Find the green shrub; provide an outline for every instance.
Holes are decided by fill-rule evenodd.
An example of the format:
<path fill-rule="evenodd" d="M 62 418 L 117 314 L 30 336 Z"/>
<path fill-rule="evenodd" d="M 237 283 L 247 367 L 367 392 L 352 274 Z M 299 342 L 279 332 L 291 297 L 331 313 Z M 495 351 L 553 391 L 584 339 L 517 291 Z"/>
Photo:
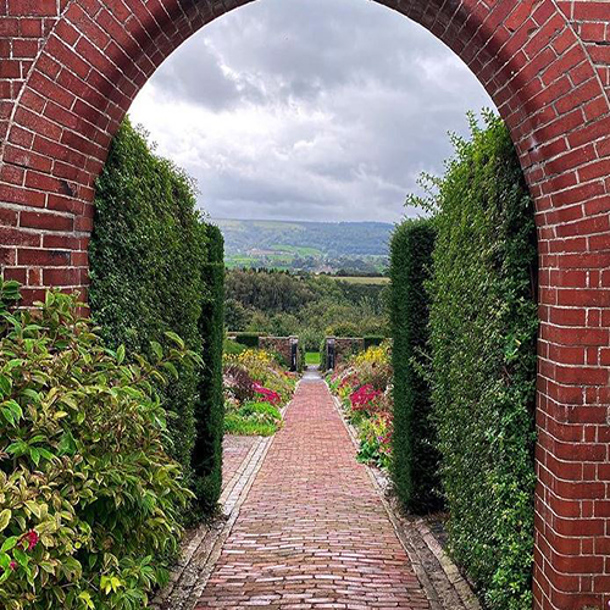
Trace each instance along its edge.
<path fill-rule="evenodd" d="M 199 380 L 199 397 L 195 409 L 196 438 L 192 456 L 192 464 L 194 480 L 194 488 L 200 507 L 209 512 L 216 504 L 220 495 L 222 483 L 222 445 L 224 406 L 222 374 L 224 329 L 223 325 L 224 283 L 224 248 L 222 235 L 218 227 L 211 225 L 201 225 L 209 246 L 208 261 L 202 265 L 201 274 L 205 287 L 199 324 L 199 328 L 204 350 L 204 363 Z"/>
<path fill-rule="evenodd" d="M 252 348 L 258 348 L 260 344 L 260 340 L 259 333 L 252 333 L 242 332 L 240 333 L 236 333 L 234 340 L 238 343 L 247 347 Z"/>
<path fill-rule="evenodd" d="M 429 384 L 418 369 L 425 353 L 428 339 L 428 297 L 423 283 L 429 278 L 435 234 L 431 220 L 407 220 L 397 227 L 393 235 L 391 245 L 391 321 L 393 341 L 392 360 L 394 372 L 394 430 L 392 442 L 393 458 L 391 469 L 396 492 L 403 505 L 413 512 L 425 512 L 439 508 L 442 504 L 438 471 L 438 454 L 433 423 Z"/>
<path fill-rule="evenodd" d="M 158 344 L 152 346 L 153 362 L 135 354 L 128 358 L 124 347 L 109 351 L 88 321 L 77 317 L 78 305 L 74 297 L 50 292 L 36 314 L 24 311 L 4 315 L 0 328 L 0 605 L 8 610 L 34 610 L 63 609 L 134 610 L 146 607 L 152 586 L 168 579 L 162 557 L 176 552 L 181 534 L 178 517 L 190 494 L 183 485 L 180 466 L 167 455 L 163 441 L 166 434 L 165 413 L 155 388 L 165 383 L 164 372 L 172 372 L 182 361 L 198 359 L 176 336 L 167 337 L 172 346 L 166 356 Z"/>
<path fill-rule="evenodd" d="M 487 607 L 497 610 L 530 610 L 532 602 L 531 591 L 535 475 L 533 458 L 537 322 L 536 285 L 537 256 L 533 206 L 507 129 L 500 119 L 487 115 L 485 130 L 472 123 L 472 140 L 455 139 L 456 153 L 438 187 L 437 239 L 434 254 L 434 271 L 430 286 L 432 301 L 430 312 L 432 371 L 432 391 L 442 456 L 442 478 L 450 514 L 449 529 L 452 554 L 484 593 Z"/>
<path fill-rule="evenodd" d="M 135 352 L 148 353 L 150 339 L 166 345 L 165 331 L 174 331 L 183 338 L 190 349 L 201 352 L 201 339 L 198 326 L 205 287 L 201 277 L 202 261 L 206 259 L 205 244 L 199 225 L 192 185 L 187 177 L 170 163 L 152 154 L 144 136 L 125 121 L 114 138 L 105 167 L 97 183 L 94 226 L 90 247 L 91 284 L 89 301 L 94 321 L 100 325 L 103 338 L 115 349 L 122 344 Z M 198 372 L 182 366 L 179 379 L 164 391 L 165 397 L 175 415 L 169 419 L 171 453 L 188 472 L 195 435 L 194 413 L 198 382 Z"/>

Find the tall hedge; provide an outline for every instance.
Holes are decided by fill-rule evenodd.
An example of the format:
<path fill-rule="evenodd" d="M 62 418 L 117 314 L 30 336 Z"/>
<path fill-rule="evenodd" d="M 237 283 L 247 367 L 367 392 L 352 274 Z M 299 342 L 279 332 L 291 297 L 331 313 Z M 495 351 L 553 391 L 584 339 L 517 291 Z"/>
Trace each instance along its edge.
<path fill-rule="evenodd" d="M 113 348 L 123 343 L 135 352 L 150 352 L 150 341 L 167 344 L 166 331 L 172 331 L 182 337 L 189 348 L 206 354 L 204 342 L 211 341 L 202 328 L 202 320 L 210 309 L 210 301 L 215 295 L 208 258 L 212 231 L 202 226 L 195 208 L 196 199 L 190 179 L 172 164 L 152 153 L 144 135 L 125 121 L 114 138 L 106 165 L 98 181 L 96 193 L 94 227 L 90 248 L 91 289 L 90 302 L 93 319 L 101 326 L 104 337 Z M 207 429 L 210 422 L 201 423 L 201 374 L 211 376 L 211 368 L 205 371 L 183 368 L 178 371 L 179 377 L 163 390 L 166 406 L 170 412 L 168 445 L 171 453 L 182 464 L 193 485 L 191 465 L 196 435 L 195 410 L 199 417 L 198 424 Z M 204 459 L 198 447 L 198 464 Z M 217 366 L 205 361 L 217 373 Z"/>
<path fill-rule="evenodd" d="M 224 244 L 221 231 L 216 226 L 207 224 L 201 226 L 208 243 L 208 257 L 201 269 L 202 277 L 206 286 L 199 323 L 199 328 L 204 350 L 204 365 L 199 381 L 199 395 L 195 410 L 196 430 L 196 439 L 192 459 L 194 479 L 194 487 L 200 507 L 207 511 L 211 510 L 218 500 L 221 491 L 222 477 L 222 446 L 224 419 L 224 408 L 222 378 L 222 367 L 224 332 Z"/>
<path fill-rule="evenodd" d="M 494 610 L 530 610 L 532 602 L 531 589 L 535 474 L 533 452 L 535 439 L 534 424 L 537 320 L 536 289 L 537 254 L 533 207 L 507 128 L 500 119 L 489 114 L 482 129 L 472 119 L 470 140 L 455 139 L 456 152 L 438 186 L 437 238 L 433 256 L 433 276 L 430 282 L 430 342 L 432 361 L 432 392 L 442 460 L 442 480 L 450 514 L 449 528 L 451 552 L 484 594 L 487 607 Z"/>
<path fill-rule="evenodd" d="M 391 279 L 390 306 L 390 316 L 393 341 L 392 357 L 394 372 L 394 423 L 392 476 L 396 492 L 403 505 L 410 511 L 421 513 L 439 508 L 442 504 L 438 474 L 438 453 L 436 446 L 435 430 L 431 415 L 432 409 L 429 384 L 422 374 L 421 367 L 427 352 L 429 299 L 424 284 L 429 279 L 435 239 L 434 223 L 429 219 L 406 220 L 394 230 L 391 243 L 390 275 Z"/>

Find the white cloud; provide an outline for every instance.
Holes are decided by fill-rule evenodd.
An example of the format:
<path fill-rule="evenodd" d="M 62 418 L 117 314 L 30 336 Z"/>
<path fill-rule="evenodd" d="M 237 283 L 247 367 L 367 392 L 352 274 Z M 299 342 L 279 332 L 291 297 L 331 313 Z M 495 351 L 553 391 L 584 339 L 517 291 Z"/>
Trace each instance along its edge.
<path fill-rule="evenodd" d="M 378 4 L 361 0 L 258 0 L 209 24 L 168 59 L 139 94 L 131 110 L 132 121 L 143 124 L 158 145 L 158 152 L 179 164 L 199 181 L 200 205 L 214 216 L 288 218 L 319 220 L 398 220 L 404 213 L 403 203 L 407 193 L 417 189 L 416 178 L 421 171 L 440 172 L 445 158 L 451 153 L 446 131 L 462 133 L 468 128 L 465 113 L 492 104 L 475 78 L 455 55 L 421 27 Z"/>

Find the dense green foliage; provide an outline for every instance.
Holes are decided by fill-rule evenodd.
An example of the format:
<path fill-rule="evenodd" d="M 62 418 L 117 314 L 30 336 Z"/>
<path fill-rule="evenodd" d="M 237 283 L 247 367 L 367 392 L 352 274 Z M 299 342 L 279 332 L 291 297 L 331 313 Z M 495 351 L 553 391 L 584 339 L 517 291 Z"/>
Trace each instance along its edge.
<path fill-rule="evenodd" d="M 191 460 L 196 436 L 195 417 L 196 410 L 205 448 L 197 447 L 196 486 L 206 496 L 200 500 L 206 505 L 213 495 L 202 489 L 215 489 L 219 469 L 216 445 L 206 416 L 218 421 L 218 412 L 210 406 L 217 388 L 202 391 L 202 380 L 218 374 L 217 338 L 206 317 L 219 315 L 210 302 L 218 296 L 219 269 L 207 256 L 218 257 L 217 246 L 210 242 L 210 231 L 204 228 L 195 209 L 194 188 L 187 176 L 170 163 L 152 154 L 144 136 L 125 121 L 113 141 L 107 162 L 97 184 L 94 228 L 90 248 L 91 289 L 90 298 L 93 319 L 101 326 L 104 339 L 113 349 L 122 344 L 137 352 L 149 353 L 150 339 L 167 346 L 165 331 L 172 331 L 182 337 L 189 348 L 199 353 L 207 348 L 203 342 L 209 342 L 210 361 L 203 370 L 180 366 L 178 379 L 163 390 L 164 401 L 170 411 L 168 445 L 170 452 L 182 465 L 188 477 L 192 479 Z M 202 451 L 213 450 L 214 456 L 203 457 Z M 211 477 L 206 485 L 201 479 L 207 472 Z"/>
<path fill-rule="evenodd" d="M 158 343 L 152 346 L 152 363 L 120 346 L 115 352 L 107 349 L 88 321 L 77 316 L 79 305 L 73 297 L 51 292 L 35 315 L 23 310 L 2 318 L 0 334 L 0 607 L 13 610 L 62 608 L 68 610 L 138 610 L 147 606 L 150 589 L 168 579 L 162 558 L 175 552 L 181 535 L 179 516 L 190 495 L 183 485 L 180 465 L 167 455 L 163 441 L 166 434 L 165 415 L 156 388 L 165 384 L 165 375 L 186 359 L 199 361 L 174 334 L 167 338 L 172 346 L 166 354 Z"/>
<path fill-rule="evenodd" d="M 194 490 L 200 507 L 209 512 L 216 503 L 220 495 L 222 483 L 222 449 L 224 406 L 222 378 L 224 332 L 224 251 L 222 234 L 215 225 L 202 225 L 202 229 L 206 234 L 208 245 L 208 258 L 202 264 L 201 275 L 204 285 L 202 308 L 199 321 L 199 329 L 203 345 L 204 363 L 199 380 L 199 396 L 195 406 L 195 419 L 196 437 L 192 457 L 192 464 L 194 480 Z"/>
<path fill-rule="evenodd" d="M 253 332 L 240 332 L 235 334 L 234 342 L 245 347 L 254 348 L 258 348 L 260 343 L 260 337 L 259 333 Z"/>
<path fill-rule="evenodd" d="M 456 154 L 438 185 L 436 224 L 437 239 L 433 257 L 434 273 L 429 285 L 431 299 L 430 320 L 432 368 L 432 393 L 442 458 L 442 479 L 450 514 L 449 528 L 452 553 L 483 593 L 489 608 L 500 610 L 525 610 L 531 608 L 531 581 L 533 546 L 533 496 L 535 477 L 533 457 L 537 321 L 536 290 L 537 253 L 533 206 L 507 129 L 500 119 L 487 114 L 485 129 L 478 128 L 473 119 L 471 141 L 455 139 Z"/>
<path fill-rule="evenodd" d="M 299 335 L 300 342 L 307 351 L 316 351 L 325 335 L 345 336 L 359 336 L 366 335 L 387 336 L 387 320 L 385 312 L 386 286 L 377 284 L 355 284 L 320 276 L 296 276 L 284 272 L 257 270 L 233 270 L 227 272 L 225 323 L 229 331 L 249 331 L 279 336 Z"/>
<path fill-rule="evenodd" d="M 436 448 L 429 384 L 419 369 L 427 349 L 429 301 L 424 286 L 430 275 L 435 236 L 432 220 L 426 219 L 405 221 L 395 229 L 391 245 L 391 308 L 390 313 L 393 342 L 392 359 L 394 374 L 394 418 L 392 476 L 398 497 L 407 508 L 415 512 L 425 512 L 440 507 L 440 493 L 438 477 L 438 452 Z"/>

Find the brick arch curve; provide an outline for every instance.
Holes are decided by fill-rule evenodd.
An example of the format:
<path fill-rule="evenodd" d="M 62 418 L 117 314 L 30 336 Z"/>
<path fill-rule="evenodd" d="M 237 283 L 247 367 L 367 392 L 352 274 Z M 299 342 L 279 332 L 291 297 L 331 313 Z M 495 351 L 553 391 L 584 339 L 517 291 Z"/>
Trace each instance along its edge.
<path fill-rule="evenodd" d="M 610 3 L 594 0 L 376 0 L 422 24 L 463 59 L 487 89 L 508 124 L 535 200 L 540 252 L 540 336 L 539 340 L 536 552 L 534 574 L 535 608 L 560 610 L 601 609 L 610 599 L 610 458 L 609 391 L 610 339 L 610 105 Z M 0 258 L 5 276 L 23 281 L 27 299 L 38 298 L 46 285 L 87 290 L 87 240 L 92 229 L 94 182 L 103 166 L 110 141 L 130 103 L 151 74 L 180 43 L 216 17 L 244 4 L 249 0 L 0 0 Z"/>

